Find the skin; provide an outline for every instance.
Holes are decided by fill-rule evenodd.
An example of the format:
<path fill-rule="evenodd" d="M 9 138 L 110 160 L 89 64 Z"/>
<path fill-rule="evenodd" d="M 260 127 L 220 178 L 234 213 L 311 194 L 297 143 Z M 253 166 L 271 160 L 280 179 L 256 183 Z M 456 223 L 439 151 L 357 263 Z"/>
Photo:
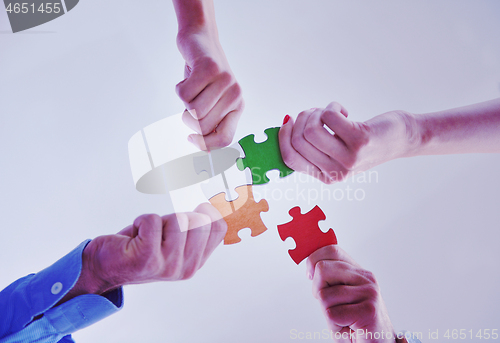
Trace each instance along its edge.
<path fill-rule="evenodd" d="M 186 125 L 198 133 L 189 136 L 188 140 L 203 150 L 227 146 L 231 143 L 234 136 L 237 124 L 244 108 L 244 103 L 241 90 L 230 67 L 219 40 L 212 0 L 173 0 L 178 22 L 177 45 L 185 61 L 185 79 L 175 86 L 177 93 L 187 108 L 183 115 L 183 120 Z"/>
<path fill-rule="evenodd" d="M 101 294 L 124 285 L 145 283 L 161 281 L 173 281 L 189 279 L 202 267 L 210 255 L 223 239 L 227 230 L 227 226 L 217 210 L 211 204 L 206 203 L 200 205 L 191 213 L 172 214 L 161 217 L 155 214 L 145 214 L 134 220 L 133 224 L 113 235 L 100 236 L 91 241 L 84 250 L 82 272 L 76 284 L 61 301 L 61 303 L 83 294 Z"/>
<path fill-rule="evenodd" d="M 402 342 L 406 340 L 396 340 L 396 336 L 385 305 L 381 295 L 379 286 L 373 274 L 360 266 L 344 251 L 336 245 L 331 245 L 322 248 L 311 254 L 307 260 L 307 270 L 308 276 L 312 281 L 312 289 L 313 295 L 319 302 L 329 328 L 332 332 L 334 340 L 338 342 L 362 343 L 367 342 L 375 343 L 388 342 Z M 380 339 L 375 339 L 371 336 L 365 336 L 365 330 L 374 334 L 378 331 Z M 353 335 L 349 336 L 353 331 Z"/>
<path fill-rule="evenodd" d="M 468 106 L 427 114 L 414 114 L 404 111 L 392 111 L 377 116 L 365 122 L 356 122 L 348 120 L 348 112 L 343 106 L 335 102 L 330 103 L 326 108 L 314 108 L 300 113 L 295 122 L 291 119 L 283 125 L 279 133 L 280 147 L 285 164 L 295 170 L 309 174 L 328 184 L 340 181 L 352 175 L 369 169 L 375 166 L 397 158 L 424 155 L 471 153 L 500 153 L 500 98 Z M 335 133 L 328 132 L 327 127 Z"/>

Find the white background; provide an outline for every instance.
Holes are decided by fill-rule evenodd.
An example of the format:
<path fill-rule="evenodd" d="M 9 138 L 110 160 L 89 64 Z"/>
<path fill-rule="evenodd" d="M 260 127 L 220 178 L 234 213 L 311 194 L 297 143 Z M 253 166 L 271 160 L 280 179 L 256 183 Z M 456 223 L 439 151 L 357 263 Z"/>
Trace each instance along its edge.
<path fill-rule="evenodd" d="M 125 308 L 119 313 L 75 335 L 77 342 L 289 342 L 291 329 L 309 333 L 327 328 L 317 301 L 312 297 L 304 263 L 297 267 L 286 253 L 295 243 L 280 240 L 275 225 L 291 220 L 286 211 L 297 204 L 307 211 L 317 202 L 328 217 L 320 226 L 334 228 L 341 246 L 363 266 L 376 274 L 395 328 L 422 332 L 426 342 L 429 330 L 438 330 L 441 338 L 447 329 L 500 329 L 499 181 L 500 155 L 427 156 L 394 161 L 375 168 L 379 179 L 365 184 L 350 181 L 329 187 L 333 189 L 363 188 L 365 200 L 283 201 L 269 199 L 270 211 L 261 215 L 269 230 L 253 239 L 247 230 L 239 232 L 244 241 L 232 246 L 221 246 L 193 279 L 183 282 L 125 287 Z M 0 213 L 2 238 L 0 242 L 0 289 L 21 276 L 45 268 L 87 238 L 117 232 L 143 213 L 168 213 L 170 209 L 161 198 L 134 190 L 127 153 L 128 138 L 145 126 L 184 109 L 173 88 L 183 77 L 183 61 L 174 44 L 177 26 L 172 4 L 168 1 L 82 0 L 72 11 L 58 19 L 24 32 L 12 34 L 5 11 L 0 9 Z M 243 88 L 247 108 L 237 130 L 236 139 L 254 132 L 262 141 L 264 128 L 280 125 L 285 114 L 295 116 L 303 109 L 326 106 L 333 99 L 345 105 L 353 120 L 362 121 L 395 108 L 421 114 L 483 101 L 500 96 L 500 3 L 496 1 L 333 1 L 277 0 L 215 1 L 220 38 L 235 75 Z M 320 184 L 307 181 L 297 187 L 320 189 Z M 291 187 L 274 182 L 270 187 Z"/>

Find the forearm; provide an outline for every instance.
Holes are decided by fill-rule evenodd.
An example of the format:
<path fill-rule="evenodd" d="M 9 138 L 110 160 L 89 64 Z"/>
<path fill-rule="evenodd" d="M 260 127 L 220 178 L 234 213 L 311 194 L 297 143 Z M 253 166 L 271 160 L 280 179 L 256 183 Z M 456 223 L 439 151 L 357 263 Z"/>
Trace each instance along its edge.
<path fill-rule="evenodd" d="M 202 31 L 206 31 L 211 34 L 214 38 L 218 37 L 213 0 L 173 0 L 173 2 L 177 18 L 179 37 L 185 34 L 189 34 Z"/>
<path fill-rule="evenodd" d="M 485 102 L 448 110 L 432 113 L 414 115 L 414 132 L 412 136 L 417 137 L 413 148 L 409 150 L 407 156 L 446 154 L 473 153 L 496 153 L 500 152 L 500 98 Z"/>

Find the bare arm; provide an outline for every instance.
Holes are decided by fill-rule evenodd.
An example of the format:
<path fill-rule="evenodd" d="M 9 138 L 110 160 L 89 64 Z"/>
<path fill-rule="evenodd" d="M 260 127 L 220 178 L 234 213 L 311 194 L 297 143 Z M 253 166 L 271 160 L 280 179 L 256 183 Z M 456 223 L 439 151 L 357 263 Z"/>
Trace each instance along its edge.
<path fill-rule="evenodd" d="M 314 108 L 300 113 L 296 121 L 288 120 L 280 129 L 280 147 L 285 163 L 291 168 L 311 175 L 326 183 L 336 182 L 385 162 L 398 158 L 425 155 L 469 153 L 500 153 L 500 98 L 472 105 L 428 114 L 414 114 L 403 111 L 392 111 L 377 116 L 365 122 L 354 122 L 347 119 L 348 114 L 346 109 L 338 103 L 331 103 L 325 108 Z M 329 127 L 335 134 L 330 133 L 325 126 Z"/>
<path fill-rule="evenodd" d="M 82 272 L 76 284 L 58 304 L 62 303 L 82 294 L 101 294 L 124 285 L 162 281 L 170 281 L 183 280 L 192 277 L 205 262 L 224 237 L 227 226 L 216 209 L 208 204 L 201 204 L 191 213 L 170 214 L 162 217 L 152 214 L 139 216 L 133 224 L 116 234 L 97 237 L 88 244 L 83 253 Z"/>
<path fill-rule="evenodd" d="M 233 138 L 237 124 L 242 113 L 244 106 L 241 90 L 230 67 L 219 40 L 215 17 L 214 5 L 212 0 L 173 0 L 174 5 L 177 16 L 179 29 L 177 37 L 177 45 L 186 63 L 185 68 L 185 79 L 178 84 L 176 88 L 177 92 L 187 109 L 183 116 L 183 120 L 186 125 L 198 133 L 189 136 L 189 140 L 201 149 L 205 150 L 229 145 Z"/>
<path fill-rule="evenodd" d="M 433 113 L 426 114 L 414 115 L 417 131 L 419 138 L 419 144 L 414 151 L 409 152 L 409 156 L 418 155 L 445 154 L 472 153 L 496 153 L 500 152 L 500 98 L 463 107 L 451 109 Z"/>

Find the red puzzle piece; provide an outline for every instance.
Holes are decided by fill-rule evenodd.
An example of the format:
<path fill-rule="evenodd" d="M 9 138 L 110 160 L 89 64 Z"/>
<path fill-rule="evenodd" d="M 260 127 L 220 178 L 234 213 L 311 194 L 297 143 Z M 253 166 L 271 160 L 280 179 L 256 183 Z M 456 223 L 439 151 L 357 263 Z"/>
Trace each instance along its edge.
<path fill-rule="evenodd" d="M 325 246 L 333 244 L 337 244 L 337 239 L 334 232 L 331 228 L 325 233 L 320 230 L 318 223 L 321 219 L 325 221 L 326 217 L 322 210 L 316 205 L 312 210 L 305 214 L 301 213 L 300 207 L 295 207 L 289 210 L 289 214 L 293 217 L 292 221 L 284 224 L 278 225 L 278 230 L 280 237 L 284 242 L 287 237 L 292 237 L 296 244 L 296 248 L 292 250 L 289 250 L 289 254 L 296 264 L 297 264 L 317 250 Z"/>

